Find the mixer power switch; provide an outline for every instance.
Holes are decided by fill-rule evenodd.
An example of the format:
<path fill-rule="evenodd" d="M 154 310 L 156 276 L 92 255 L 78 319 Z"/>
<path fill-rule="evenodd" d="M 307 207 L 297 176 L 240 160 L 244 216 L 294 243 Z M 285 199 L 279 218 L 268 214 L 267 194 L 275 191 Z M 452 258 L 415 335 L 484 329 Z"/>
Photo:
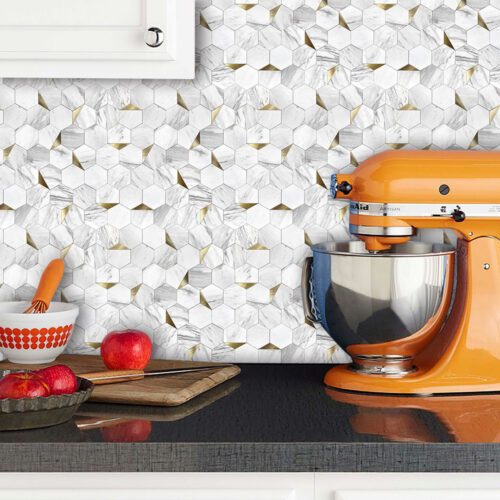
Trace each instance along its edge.
<path fill-rule="evenodd" d="M 462 222 L 466 219 L 466 215 L 463 211 L 458 208 L 453 211 L 452 216 L 455 222 Z"/>

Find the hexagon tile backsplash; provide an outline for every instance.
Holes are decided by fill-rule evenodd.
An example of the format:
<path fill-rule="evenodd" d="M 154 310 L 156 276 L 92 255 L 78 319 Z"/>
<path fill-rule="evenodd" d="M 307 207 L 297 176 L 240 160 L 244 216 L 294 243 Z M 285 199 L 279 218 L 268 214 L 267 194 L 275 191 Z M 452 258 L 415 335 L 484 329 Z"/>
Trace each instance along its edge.
<path fill-rule="evenodd" d="M 346 359 L 326 333 L 304 322 L 299 284 L 302 264 L 312 242 L 347 237 L 344 206 L 329 199 L 327 187 L 332 172 L 353 167 L 368 156 L 387 148 L 495 148 L 500 138 L 500 3 L 496 0 L 403 1 L 373 4 L 371 0 L 264 0 L 249 2 L 237 0 L 198 0 L 197 5 L 197 68 L 195 81 L 4 80 L 0 87 L 0 300 L 31 298 L 44 265 L 61 255 L 66 263 L 61 299 L 81 304 L 80 318 L 69 348 L 74 352 L 92 352 L 109 329 L 137 326 L 152 335 L 156 357 L 226 361 L 297 362 L 326 362 Z"/>

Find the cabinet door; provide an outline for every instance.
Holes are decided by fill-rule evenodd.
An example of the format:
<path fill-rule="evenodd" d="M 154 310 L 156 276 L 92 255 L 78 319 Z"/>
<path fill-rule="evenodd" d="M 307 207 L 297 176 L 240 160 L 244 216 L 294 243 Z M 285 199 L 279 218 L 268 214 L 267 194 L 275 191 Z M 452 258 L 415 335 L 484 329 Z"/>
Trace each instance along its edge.
<path fill-rule="evenodd" d="M 427 500 L 498 500 L 500 496 L 500 474 L 446 473 L 416 473 L 412 474 L 398 473 L 316 473 L 315 478 L 315 500 L 422 500 L 423 497 Z"/>
<path fill-rule="evenodd" d="M 173 78 L 189 78 L 194 72 L 194 0 L 17 0 L 13 2 L 0 2 L 0 77 L 21 76 L 42 77 Z M 144 38 L 146 31 L 153 27 L 161 30 L 162 44 L 156 47 L 147 46 Z"/>

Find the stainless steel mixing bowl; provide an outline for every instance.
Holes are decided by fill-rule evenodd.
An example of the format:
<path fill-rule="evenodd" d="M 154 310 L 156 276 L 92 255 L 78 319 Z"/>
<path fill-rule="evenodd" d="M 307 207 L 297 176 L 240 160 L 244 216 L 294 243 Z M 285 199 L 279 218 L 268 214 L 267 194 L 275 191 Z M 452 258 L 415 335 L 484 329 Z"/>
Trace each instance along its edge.
<path fill-rule="evenodd" d="M 447 280 L 454 273 L 447 273 L 447 268 L 453 261 L 454 248 L 448 245 L 434 244 L 414 241 L 392 246 L 390 250 L 374 254 L 367 252 L 361 240 L 343 242 L 326 242 L 312 247 L 313 257 L 306 260 L 302 282 L 304 303 L 307 318 L 311 321 L 320 323 L 338 344 L 344 349 L 352 345 L 385 343 L 407 337 L 422 329 L 437 312 L 442 301 Z"/>

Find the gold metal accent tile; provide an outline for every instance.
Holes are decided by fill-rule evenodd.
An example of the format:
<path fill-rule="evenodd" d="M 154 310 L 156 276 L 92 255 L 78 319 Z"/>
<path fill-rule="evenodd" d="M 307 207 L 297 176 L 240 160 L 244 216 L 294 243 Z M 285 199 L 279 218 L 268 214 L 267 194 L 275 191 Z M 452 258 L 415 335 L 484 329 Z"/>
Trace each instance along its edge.
<path fill-rule="evenodd" d="M 385 65 L 385 63 L 364 63 L 364 66 L 374 71 Z"/>
<path fill-rule="evenodd" d="M 290 144 L 281 150 L 281 161 L 283 162 L 286 158 L 293 144 Z"/>
<path fill-rule="evenodd" d="M 188 108 L 179 92 L 177 92 L 177 104 L 183 108 L 187 110 L 188 110 Z"/>
<path fill-rule="evenodd" d="M 280 109 L 270 103 L 260 108 L 260 110 L 278 110 Z"/>
<path fill-rule="evenodd" d="M 97 204 L 106 210 L 108 210 L 112 208 L 117 205 L 118 205 L 118 203 L 102 202 Z"/>
<path fill-rule="evenodd" d="M 200 250 L 200 263 L 201 263 L 209 250 L 211 246 L 211 244 L 207 245 L 207 246 Z"/>
<path fill-rule="evenodd" d="M 346 205 L 339 209 L 338 214 L 339 215 L 338 222 L 340 223 L 344 219 L 345 215 L 349 208 L 349 205 Z"/>
<path fill-rule="evenodd" d="M 279 348 L 275 345 L 271 343 L 269 343 L 259 348 L 262 350 L 279 350 Z"/>
<path fill-rule="evenodd" d="M 259 71 L 280 71 L 277 67 L 271 64 L 269 64 L 261 68 L 260 69 Z"/>
<path fill-rule="evenodd" d="M 56 138 L 52 146 L 51 145 L 51 149 L 54 149 L 60 146 L 61 144 L 62 137 L 61 136 L 61 131 Z"/>
<path fill-rule="evenodd" d="M 282 203 L 281 203 L 276 206 L 270 209 L 273 210 L 292 210 L 289 207 Z"/>
<path fill-rule="evenodd" d="M 39 105 L 44 108 L 48 110 L 49 110 L 48 106 L 45 101 L 42 95 L 38 91 L 38 105 Z"/>
<path fill-rule="evenodd" d="M 194 355 L 198 349 L 200 345 L 201 344 L 197 344 L 193 346 L 188 350 L 188 359 L 191 360 L 194 356 Z"/>
<path fill-rule="evenodd" d="M 491 123 L 494 119 L 497 113 L 500 108 L 500 105 L 497 106 L 491 110 L 490 109 L 489 118 L 489 122 Z"/>
<path fill-rule="evenodd" d="M 270 143 L 248 143 L 248 145 L 257 150 L 263 149 L 265 147 Z"/>
<path fill-rule="evenodd" d="M 109 248 L 109 250 L 128 250 L 130 249 L 121 243 L 118 243 Z"/>
<path fill-rule="evenodd" d="M 226 66 L 235 71 L 246 65 L 246 63 L 225 63 Z"/>
<path fill-rule="evenodd" d="M 452 244 L 446 232 L 444 230 L 443 232 L 443 244 L 451 245 Z"/>
<path fill-rule="evenodd" d="M 327 71 L 327 82 L 329 82 L 331 81 L 333 76 L 337 70 L 338 69 L 338 65 L 334 66 Z"/>
<path fill-rule="evenodd" d="M 456 9 L 457 10 L 459 10 L 467 5 L 466 0 L 460 0 L 460 1 L 457 6 Z"/>
<path fill-rule="evenodd" d="M 237 349 L 242 346 L 246 344 L 246 342 L 225 342 L 226 345 L 234 349 Z"/>
<path fill-rule="evenodd" d="M 80 106 L 72 112 L 72 122 L 74 123 L 77 119 L 82 110 L 84 105 L 82 105 Z"/>
<path fill-rule="evenodd" d="M 133 210 L 136 211 L 142 210 L 140 211 L 144 211 L 153 210 L 150 207 L 143 203 L 140 204 L 135 207 L 131 209 Z"/>
<path fill-rule="evenodd" d="M 68 245 L 68 246 L 61 250 L 60 255 L 61 255 L 61 259 L 64 259 L 69 252 L 72 246 L 72 244 Z"/>
<path fill-rule="evenodd" d="M 408 144 L 406 143 L 385 143 L 393 149 L 398 150 L 402 148 Z"/>
<path fill-rule="evenodd" d="M 256 282 L 236 282 L 235 284 L 247 290 L 251 288 L 257 284 Z"/>
<path fill-rule="evenodd" d="M 223 170 L 222 167 L 219 162 L 214 153 L 212 151 L 211 156 L 211 164 L 216 167 L 222 170 Z"/>
<path fill-rule="evenodd" d="M 146 160 L 154 145 L 155 144 L 151 144 L 151 145 L 142 150 L 142 161 L 144 162 Z"/>
<path fill-rule="evenodd" d="M 466 83 L 468 83 L 472 77 L 472 76 L 477 68 L 478 65 L 477 64 L 466 70 Z"/>
<path fill-rule="evenodd" d="M 177 328 L 175 324 L 168 311 L 166 309 L 165 314 L 165 320 L 166 324 L 168 324 L 174 328 Z"/>
<path fill-rule="evenodd" d="M 488 31 L 490 31 L 487 25 L 479 12 L 478 13 L 478 25 L 483 28 L 487 30 Z"/>
<path fill-rule="evenodd" d="M 385 11 L 386 11 L 394 7 L 395 5 L 396 4 L 386 3 L 376 3 L 375 5 L 381 9 Z"/>
<path fill-rule="evenodd" d="M 61 294 L 61 302 L 64 303 L 68 303 L 68 301 L 66 297 L 62 291 Z"/>
<path fill-rule="evenodd" d="M 43 176 L 39 170 L 38 175 L 38 184 L 47 189 L 49 189 L 49 188 Z"/>
<path fill-rule="evenodd" d="M 399 71 L 420 71 L 416 67 L 410 64 L 407 64 L 399 69 Z"/>
<path fill-rule="evenodd" d="M 200 26 L 204 27 L 209 30 L 212 31 L 210 27 L 204 17 L 202 13 L 200 13 Z"/>
<path fill-rule="evenodd" d="M 173 241 L 169 235 L 168 232 L 165 232 L 165 243 L 168 245 L 172 248 L 176 250 L 176 247 Z"/>
<path fill-rule="evenodd" d="M 339 25 L 344 28 L 348 30 L 349 31 L 351 31 L 350 28 L 346 22 L 344 18 L 340 12 L 339 13 Z"/>
<path fill-rule="evenodd" d="M 38 249 L 29 232 L 26 232 L 26 243 L 30 246 L 36 250 L 38 250 Z"/>
<path fill-rule="evenodd" d="M 257 205 L 257 203 L 253 203 L 239 202 L 241 203 L 237 203 L 240 207 L 246 210 L 247 210 Z"/>
<path fill-rule="evenodd" d="M 108 144 L 118 150 L 120 150 L 124 148 L 130 144 L 128 143 L 110 143 Z"/>
<path fill-rule="evenodd" d="M 255 244 L 248 248 L 248 250 L 269 250 L 268 247 L 265 246 L 259 243 L 255 243 Z"/>
<path fill-rule="evenodd" d="M 111 289 L 112 288 L 118 284 L 115 282 L 97 282 L 97 286 L 98 285 L 102 287 L 107 290 Z"/>
<path fill-rule="evenodd" d="M 13 210 L 13 208 L 12 208 L 6 204 L 5 203 L 1 203 L 3 204 L 0 204 L 0 210 L 4 211 L 9 210 Z"/>
<path fill-rule="evenodd" d="M 304 323 L 314 328 L 315 327 L 314 323 L 313 323 L 306 318 L 304 318 Z"/>
<path fill-rule="evenodd" d="M 353 166 L 357 167 L 359 164 L 358 160 L 356 158 L 352 152 L 350 154 L 350 162 Z"/>
<path fill-rule="evenodd" d="M 203 222 L 203 221 L 207 214 L 211 206 L 211 204 L 208 205 L 204 207 L 200 210 L 200 223 Z"/>
<path fill-rule="evenodd" d="M 313 244 L 313 243 L 310 238 L 306 231 L 304 231 L 304 243 L 309 246 L 312 246 Z"/>
<path fill-rule="evenodd" d="M 193 142 L 190 147 L 190 150 L 195 148 L 201 144 L 201 133 L 199 132 L 193 141 Z"/>
<path fill-rule="evenodd" d="M 72 156 L 72 164 L 81 169 L 84 170 L 83 167 L 80 162 L 75 153 L 73 151 Z"/>
<path fill-rule="evenodd" d="M 237 3 L 236 5 L 242 9 L 247 11 L 251 9 L 257 5 L 256 3 Z"/>
<path fill-rule="evenodd" d="M 314 50 L 316 50 L 316 49 L 307 32 L 305 32 L 304 35 L 305 35 L 305 39 L 304 42 L 306 46 L 308 46 Z"/>
<path fill-rule="evenodd" d="M 94 349 L 99 349 L 101 345 L 101 343 L 99 342 L 86 342 L 87 345 Z"/>
<path fill-rule="evenodd" d="M 184 277 L 180 283 L 178 287 L 178 289 L 180 289 L 189 284 L 189 272 L 187 272 Z"/>
<path fill-rule="evenodd" d="M 416 6 L 409 10 L 408 15 L 408 22 L 410 23 L 412 21 L 420 6 L 420 4 Z"/>
<path fill-rule="evenodd" d="M 338 146 L 339 144 L 339 132 L 337 132 L 337 133 L 333 140 L 328 149 L 332 149 Z"/>
<path fill-rule="evenodd" d="M 278 284 L 271 288 L 270 288 L 269 292 L 270 302 L 273 300 L 277 293 L 281 285 L 282 284 Z"/>
<path fill-rule="evenodd" d="M 180 185 L 185 188 L 188 189 L 188 188 L 180 172 L 178 170 L 177 175 L 177 184 Z"/>
<path fill-rule="evenodd" d="M 428 145 L 422 148 L 422 150 L 430 150 L 431 148 L 431 144 Z"/>
<path fill-rule="evenodd" d="M 200 304 L 207 308 L 211 310 L 211 307 L 201 291 L 200 292 Z"/>
<path fill-rule="evenodd" d="M 327 188 L 319 172 L 316 172 L 316 184 L 326 189 L 328 189 Z"/>
<path fill-rule="evenodd" d="M 61 210 L 61 221 L 62 223 L 65 219 L 68 213 L 72 206 L 72 204 L 71 204 L 66 207 L 62 209 Z"/>
<path fill-rule="evenodd" d="M 328 5 L 328 1 L 326 0 L 321 0 L 316 10 L 320 10 Z"/>
<path fill-rule="evenodd" d="M 362 104 L 351 110 L 350 115 L 350 122 L 352 123 L 356 117 L 359 112 L 361 108 Z"/>
<path fill-rule="evenodd" d="M 273 21 L 281 6 L 282 5 L 279 5 L 270 10 L 270 22 L 272 22 Z"/>
<path fill-rule="evenodd" d="M 457 92 L 455 92 L 455 104 L 461 108 L 465 110 L 466 110 L 466 108 Z"/>
<path fill-rule="evenodd" d="M 11 144 L 13 145 L 9 146 L 3 150 L 3 161 L 5 162 L 9 156 L 11 152 L 15 145 L 16 144 Z"/>
<path fill-rule="evenodd" d="M 139 110 L 141 109 L 131 103 L 130 103 L 120 109 L 123 111 L 132 110 Z"/>
<path fill-rule="evenodd" d="M 137 285 L 130 290 L 130 302 L 133 302 L 142 285 L 142 283 L 141 283 Z"/>
<path fill-rule="evenodd" d="M 474 147 L 478 145 L 478 133 L 477 131 L 473 138 L 470 144 L 469 145 L 468 149 L 472 149 Z"/>
<path fill-rule="evenodd" d="M 400 111 L 413 110 L 418 110 L 418 108 L 409 103 L 399 108 Z"/>
<path fill-rule="evenodd" d="M 446 33 L 447 32 L 443 32 L 443 42 L 445 46 L 447 46 L 453 50 L 455 50 L 455 49 L 452 43 Z"/>
<path fill-rule="evenodd" d="M 318 92 L 316 92 L 316 104 L 326 110 L 327 110 L 327 108 L 324 102 Z"/>
<path fill-rule="evenodd" d="M 215 123 L 214 122 L 216 119 L 221 110 L 223 105 L 221 105 L 219 106 L 211 112 L 211 123 Z"/>

